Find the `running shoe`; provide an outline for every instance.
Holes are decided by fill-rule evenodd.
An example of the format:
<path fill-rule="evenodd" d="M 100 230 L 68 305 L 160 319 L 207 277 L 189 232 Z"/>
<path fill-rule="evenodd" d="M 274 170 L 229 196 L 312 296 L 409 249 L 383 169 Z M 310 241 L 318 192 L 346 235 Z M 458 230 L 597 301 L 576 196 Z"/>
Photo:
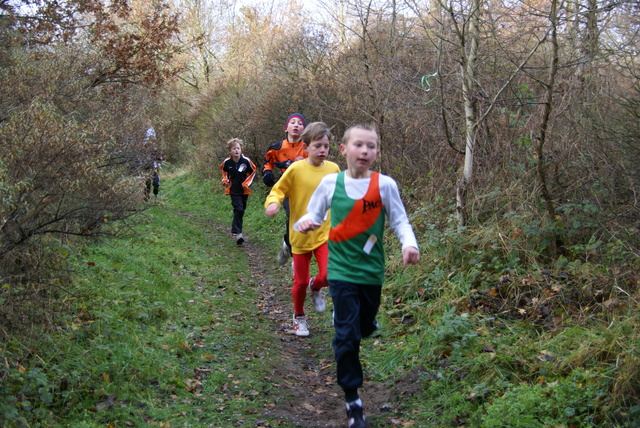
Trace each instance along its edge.
<path fill-rule="evenodd" d="M 368 428 L 369 426 L 364 416 L 363 411 L 363 406 L 354 404 L 351 405 L 347 404 L 346 407 L 347 408 L 348 426 L 350 428 Z"/>
<path fill-rule="evenodd" d="M 309 333 L 307 320 L 306 316 L 296 316 L 294 315 L 293 319 L 295 335 L 303 337 L 309 336 Z"/>
<path fill-rule="evenodd" d="M 323 294 L 323 290 L 316 290 L 313 286 L 314 280 L 315 282 L 315 277 L 312 277 L 309 282 L 309 287 L 310 296 L 312 300 L 315 311 L 319 313 L 324 312 L 326 308 L 326 303 Z"/>
<path fill-rule="evenodd" d="M 285 241 L 283 240 L 281 249 L 280 250 L 277 256 L 277 260 L 279 265 L 284 265 L 291 256 L 291 253 L 289 248 Z"/>

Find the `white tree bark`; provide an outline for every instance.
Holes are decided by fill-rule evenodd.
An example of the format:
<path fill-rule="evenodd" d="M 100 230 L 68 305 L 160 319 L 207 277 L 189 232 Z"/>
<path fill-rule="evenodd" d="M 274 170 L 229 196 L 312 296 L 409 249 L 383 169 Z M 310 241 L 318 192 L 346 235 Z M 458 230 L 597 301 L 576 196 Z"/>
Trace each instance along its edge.
<path fill-rule="evenodd" d="M 465 226 L 468 220 L 466 190 L 473 177 L 474 155 L 477 132 L 477 124 L 475 110 L 475 104 L 473 96 L 475 84 L 475 75 L 479 36 L 480 14 L 481 12 L 482 0 L 472 0 L 472 7 L 469 30 L 469 46 L 467 51 L 465 45 L 461 45 L 462 63 L 462 89 L 464 105 L 466 130 L 465 135 L 465 155 L 464 166 L 462 176 L 457 182 L 456 197 L 457 204 L 456 208 L 459 226 Z"/>

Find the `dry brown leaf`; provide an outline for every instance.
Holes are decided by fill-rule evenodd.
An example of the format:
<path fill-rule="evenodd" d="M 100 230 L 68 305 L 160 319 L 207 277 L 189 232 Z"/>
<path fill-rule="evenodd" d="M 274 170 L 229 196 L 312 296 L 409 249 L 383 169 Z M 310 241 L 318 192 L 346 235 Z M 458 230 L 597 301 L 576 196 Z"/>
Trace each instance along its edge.
<path fill-rule="evenodd" d="M 302 404 L 302 407 L 311 412 L 317 413 L 320 414 L 324 412 L 320 410 L 317 410 L 314 406 L 309 403 L 306 402 Z"/>
<path fill-rule="evenodd" d="M 621 304 L 619 300 L 615 299 L 611 299 L 606 301 L 602 304 L 609 310 L 621 306 Z"/>

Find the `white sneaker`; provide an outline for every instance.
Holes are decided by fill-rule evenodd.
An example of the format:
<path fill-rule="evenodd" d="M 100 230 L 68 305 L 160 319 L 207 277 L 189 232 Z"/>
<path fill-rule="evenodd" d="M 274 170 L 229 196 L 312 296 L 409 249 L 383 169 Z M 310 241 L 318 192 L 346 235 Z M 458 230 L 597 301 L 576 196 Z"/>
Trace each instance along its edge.
<path fill-rule="evenodd" d="M 294 315 L 293 319 L 295 335 L 303 337 L 309 336 L 309 333 L 307 320 L 306 316 L 303 316 L 297 317 Z"/>
<path fill-rule="evenodd" d="M 315 311 L 319 313 L 324 312 L 326 308 L 326 303 L 323 294 L 323 290 L 314 290 L 313 285 L 315 278 L 316 277 L 312 277 L 309 282 L 309 288 L 310 296 L 312 300 Z"/>
<path fill-rule="evenodd" d="M 277 260 L 279 265 L 284 265 L 291 256 L 290 250 L 285 241 L 283 240 L 281 249 L 278 254 L 277 256 Z"/>
<path fill-rule="evenodd" d="M 237 245 L 242 245 L 244 243 L 244 239 L 242 233 L 240 233 L 236 235 L 236 241 Z"/>

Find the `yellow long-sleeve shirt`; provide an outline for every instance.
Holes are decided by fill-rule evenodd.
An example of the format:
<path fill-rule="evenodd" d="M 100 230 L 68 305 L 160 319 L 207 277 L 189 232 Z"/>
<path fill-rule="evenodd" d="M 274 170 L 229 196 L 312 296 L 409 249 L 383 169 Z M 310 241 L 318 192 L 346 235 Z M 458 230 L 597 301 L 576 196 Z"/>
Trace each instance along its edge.
<path fill-rule="evenodd" d="M 326 161 L 320 166 L 313 166 L 305 160 L 300 160 L 292 164 L 273 187 L 264 204 L 265 208 L 272 203 L 282 204 L 283 200 L 288 197 L 290 202 L 289 236 L 293 254 L 303 254 L 317 248 L 328 240 L 330 225 L 328 220 L 323 222 L 321 227 L 304 235 L 293 230 L 293 224 L 306 213 L 310 198 L 323 177 L 328 174 L 340 172 L 339 166 L 333 162 Z"/>

